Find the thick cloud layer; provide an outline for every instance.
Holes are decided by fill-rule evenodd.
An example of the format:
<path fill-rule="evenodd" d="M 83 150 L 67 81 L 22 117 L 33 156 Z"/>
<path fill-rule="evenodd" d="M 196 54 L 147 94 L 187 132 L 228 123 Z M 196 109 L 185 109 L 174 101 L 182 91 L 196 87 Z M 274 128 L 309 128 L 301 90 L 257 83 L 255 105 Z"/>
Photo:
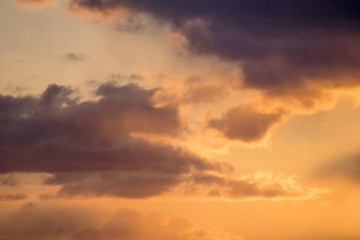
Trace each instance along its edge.
<path fill-rule="evenodd" d="M 182 123 L 176 107 L 171 106 L 155 107 L 151 101 L 151 97 L 155 90 L 146 90 L 134 84 L 118 87 L 111 84 L 104 84 L 97 89 L 97 93 L 100 98 L 97 102 L 78 102 L 70 98 L 72 91 L 68 88 L 55 85 L 50 85 L 40 98 L 32 97 L 22 97 L 0 96 L 0 151 L 1 155 L 0 168 L 1 173 L 18 171 L 25 172 L 70 172 L 119 170 L 124 171 L 151 171 L 169 173 L 184 173 L 194 169 L 202 170 L 209 169 L 215 170 L 217 168 L 205 160 L 180 148 L 170 146 L 153 144 L 146 141 L 133 138 L 129 134 L 138 133 L 159 134 L 176 136 L 182 132 Z"/>
<path fill-rule="evenodd" d="M 266 113 L 258 112 L 253 106 L 249 105 L 241 105 L 227 111 L 220 119 L 211 119 L 209 122 L 209 127 L 215 128 L 223 133 L 227 138 L 231 139 L 238 140 L 248 143 L 250 143 L 262 140 L 276 123 L 279 123 L 285 114 L 285 112 L 281 111 L 273 113 Z"/>
<path fill-rule="evenodd" d="M 72 89 L 56 85 L 50 85 L 40 97 L 22 97 L 0 96 L 0 173 L 21 172 L 37 172 L 58 173 L 52 180 L 48 179 L 46 183 L 64 185 L 59 194 L 70 195 L 93 195 L 97 196 L 108 195 L 123 197 L 138 198 L 158 195 L 179 184 L 183 175 L 196 171 L 220 171 L 223 166 L 211 162 L 184 149 L 168 145 L 153 143 L 133 137 L 133 133 L 165 135 L 176 137 L 184 130 L 182 122 L 176 106 L 155 107 L 151 97 L 158 90 L 154 89 L 147 90 L 133 84 L 117 87 L 110 83 L 102 84 L 96 91 L 99 101 L 92 101 L 80 102 L 72 97 Z"/>
<path fill-rule="evenodd" d="M 72 89 L 52 84 L 38 97 L 22 97 L 0 96 L 0 173 L 23 172 L 44 172 L 53 174 L 44 180 L 44 184 L 58 186 L 60 190 L 54 195 L 42 195 L 40 198 L 88 196 L 110 196 L 130 198 L 143 198 L 161 195 L 179 188 L 180 192 L 189 193 L 195 189 L 203 189 L 199 195 L 224 197 L 237 199 L 256 198 L 291 199 L 308 197 L 312 190 L 306 188 L 302 189 L 296 182 L 290 186 L 281 177 L 269 184 L 268 179 L 250 179 L 236 178 L 232 179 L 219 175 L 225 168 L 232 169 L 231 164 L 213 163 L 182 148 L 152 142 L 132 136 L 133 133 L 179 136 L 184 129 L 177 107 L 168 105 L 156 107 L 151 99 L 157 89 L 144 89 L 135 84 L 130 84 L 118 87 L 109 82 L 96 89 L 99 100 L 82 102 L 72 97 Z M 224 132 L 226 136 L 248 142 L 255 141 L 263 137 L 271 126 L 281 118 L 282 113 L 274 114 L 256 113 L 253 108 L 239 107 L 232 110 L 222 119 L 212 121 L 213 126 Z M 4 175 L 4 184 L 11 185 L 11 181 Z M 10 197 L 3 196 L 4 200 Z"/>
<path fill-rule="evenodd" d="M 338 1 L 330 0 L 310 1 L 267 0 L 221 1 L 164 1 L 136 0 L 132 1 L 120 0 L 70 0 L 71 9 L 84 9 L 99 13 L 107 14 L 118 9 L 126 9 L 133 14 L 142 13 L 148 13 L 157 18 L 169 23 L 187 39 L 188 47 L 191 51 L 201 54 L 214 55 L 229 61 L 238 62 L 242 68 L 245 77 L 243 86 L 263 90 L 270 95 L 286 95 L 295 96 L 300 94 L 311 98 L 311 94 L 315 89 L 353 86 L 360 84 L 360 48 L 358 43 L 360 39 L 360 5 L 358 1 Z"/>

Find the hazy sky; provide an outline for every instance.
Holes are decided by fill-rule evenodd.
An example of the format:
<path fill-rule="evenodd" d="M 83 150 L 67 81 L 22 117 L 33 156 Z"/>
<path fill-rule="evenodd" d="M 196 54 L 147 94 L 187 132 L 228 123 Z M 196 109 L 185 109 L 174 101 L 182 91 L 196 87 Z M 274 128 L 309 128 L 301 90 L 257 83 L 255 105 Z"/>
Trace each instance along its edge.
<path fill-rule="evenodd" d="M 182 0 L 2 0 L 0 7 L 0 240 L 275 240 L 351 240 L 360 239 L 360 100 L 360 3 L 353 1 L 224 0 Z"/>

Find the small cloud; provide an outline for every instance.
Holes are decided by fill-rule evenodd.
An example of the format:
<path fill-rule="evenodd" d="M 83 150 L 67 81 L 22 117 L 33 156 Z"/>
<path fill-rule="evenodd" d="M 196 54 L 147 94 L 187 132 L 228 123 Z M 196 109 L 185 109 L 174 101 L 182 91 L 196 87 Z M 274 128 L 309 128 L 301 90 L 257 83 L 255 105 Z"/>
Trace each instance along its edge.
<path fill-rule="evenodd" d="M 10 187 L 18 186 L 20 183 L 18 179 L 16 178 L 11 174 L 3 174 L 5 175 L 0 175 L 0 185 L 7 186 L 12 186 Z"/>
<path fill-rule="evenodd" d="M 50 5 L 55 5 L 56 1 L 57 0 L 15 0 L 18 7 L 23 8 L 34 9 L 38 9 L 46 7 Z"/>
<path fill-rule="evenodd" d="M 118 82 L 122 83 L 139 82 L 143 81 L 145 79 L 142 75 L 135 73 L 133 73 L 129 75 L 119 74 L 113 73 L 108 76 L 109 83 L 110 82 Z"/>
<path fill-rule="evenodd" d="M 8 194 L 0 195 L 0 201 L 16 201 L 23 200 L 27 199 L 27 195 L 23 193 L 17 193 L 15 194 Z"/>
<path fill-rule="evenodd" d="M 316 177 L 327 178 L 340 178 L 349 180 L 354 182 L 355 183 L 360 184 L 360 153 L 359 153 L 351 155 L 345 156 L 335 161 L 332 161 L 328 162 L 319 168 L 315 173 Z"/>
<path fill-rule="evenodd" d="M 220 118 L 210 119 L 208 126 L 217 130 L 223 133 L 225 137 L 234 140 L 238 140 L 247 143 L 259 142 L 265 138 L 273 127 L 280 122 L 286 114 L 285 110 L 281 110 L 271 113 L 261 112 L 256 109 L 251 105 L 240 105 L 229 110 Z"/>
<path fill-rule="evenodd" d="M 68 51 L 62 51 L 58 53 L 59 55 L 67 60 L 71 61 L 72 62 L 83 62 L 87 60 L 88 58 L 87 56 L 81 53 L 77 53 Z"/>
<path fill-rule="evenodd" d="M 10 53 L 10 58 L 14 61 L 21 63 L 22 63 L 26 60 L 26 56 L 22 54 L 18 53 L 12 53 L 11 55 Z"/>

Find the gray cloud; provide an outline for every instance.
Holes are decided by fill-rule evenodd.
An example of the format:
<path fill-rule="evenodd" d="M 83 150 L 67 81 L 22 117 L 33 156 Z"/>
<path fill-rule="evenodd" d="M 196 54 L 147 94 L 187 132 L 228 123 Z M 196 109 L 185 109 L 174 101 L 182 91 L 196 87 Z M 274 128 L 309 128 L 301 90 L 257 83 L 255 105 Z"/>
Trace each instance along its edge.
<path fill-rule="evenodd" d="M 239 178 L 230 179 L 213 173 L 219 174 L 226 169 L 232 170 L 231 164 L 221 163 L 214 163 L 183 148 L 170 145 L 152 142 L 131 135 L 135 133 L 161 135 L 179 138 L 184 128 L 177 106 L 167 105 L 157 108 L 152 101 L 152 97 L 159 89 L 145 89 L 135 84 L 116 86 L 112 83 L 104 83 L 96 89 L 97 101 L 80 101 L 72 96 L 72 89 L 52 84 L 38 97 L 29 96 L 23 97 L 0 96 L 0 173 L 23 172 L 44 172 L 53 174 L 44 180 L 44 184 L 59 186 L 59 190 L 54 196 L 48 195 L 39 196 L 43 199 L 82 196 L 111 196 L 129 198 L 144 198 L 161 195 L 179 188 L 185 193 L 197 188 L 204 188 L 202 196 L 212 195 L 205 189 L 211 189 L 212 193 L 218 192 L 220 196 L 237 199 L 252 198 L 302 198 L 310 193 L 306 190 L 294 194 L 289 186 L 284 186 L 281 178 L 269 186 L 266 179 L 256 181 Z M 222 119 L 213 120 L 212 124 L 229 137 L 248 142 L 258 140 L 282 117 L 282 113 L 259 113 L 249 106 L 241 106 L 232 110 Z M 205 184 L 204 179 L 214 179 Z M 224 128 L 219 128 L 222 123 Z"/>
<path fill-rule="evenodd" d="M 58 173 L 46 179 L 44 183 L 48 185 L 57 185 L 61 187 L 55 196 L 49 195 L 45 195 L 39 196 L 43 199 L 49 199 L 57 197 L 94 196 L 112 196 L 130 198 L 145 198 L 162 194 L 172 189 L 183 182 L 184 180 L 181 175 L 171 174 L 148 173 L 118 172 L 99 172 L 97 173 L 74 173 L 68 174 L 62 173 Z"/>
<path fill-rule="evenodd" d="M 248 143 L 256 142 L 262 140 L 270 130 L 276 123 L 279 123 L 286 113 L 284 111 L 280 111 L 272 113 L 264 113 L 256 111 L 253 106 L 249 105 L 241 105 L 227 111 L 221 118 L 217 119 L 210 119 L 208 124 L 210 128 L 214 128 L 222 132 L 227 138 L 231 139 L 238 140 Z"/>
<path fill-rule="evenodd" d="M 111 83 L 107 83 L 100 86 L 96 91 L 99 100 L 81 102 L 77 99 L 72 98 L 72 89 L 63 86 L 49 85 L 40 97 L 22 97 L 0 96 L 0 169 L 0 173 L 23 172 L 39 172 L 56 173 L 53 178 L 45 183 L 63 185 L 59 195 L 93 195 L 97 196 L 108 195 L 123 197 L 138 198 L 158 195 L 179 184 L 183 175 L 196 171 L 219 171 L 223 168 L 223 164 L 212 163 L 205 159 L 179 147 L 158 143 L 152 143 L 146 140 L 130 136 L 135 133 L 163 135 L 174 137 L 180 136 L 184 128 L 177 106 L 155 107 L 152 98 L 157 89 L 145 89 L 135 84 L 130 84 L 118 87 Z"/>
<path fill-rule="evenodd" d="M 151 98 L 156 89 L 146 90 L 134 84 L 117 87 L 109 83 L 100 86 L 96 91 L 101 100 L 94 102 L 78 102 L 70 98 L 72 91 L 68 88 L 55 85 L 50 85 L 40 98 L 30 97 L 20 97 L 0 96 L 0 119 L 1 123 L 0 150 L 2 157 L 0 163 L 0 171 L 4 173 L 16 171 L 43 172 L 124 170 L 129 171 L 147 170 L 172 173 L 181 172 L 186 172 L 193 168 L 200 169 L 214 169 L 213 165 L 201 158 L 180 148 L 152 143 L 131 137 L 130 133 L 144 133 L 176 136 L 182 132 L 182 123 L 176 106 L 154 107 Z"/>
<path fill-rule="evenodd" d="M 1 194 L 0 197 L 0 201 L 14 201 L 25 200 L 29 197 L 26 194 L 22 193 L 14 193 L 16 194 L 10 193 L 12 194 Z"/>
<path fill-rule="evenodd" d="M 67 51 L 63 51 L 58 54 L 67 60 L 74 62 L 83 62 L 87 60 L 87 56 L 83 55 L 85 54 L 72 52 Z"/>

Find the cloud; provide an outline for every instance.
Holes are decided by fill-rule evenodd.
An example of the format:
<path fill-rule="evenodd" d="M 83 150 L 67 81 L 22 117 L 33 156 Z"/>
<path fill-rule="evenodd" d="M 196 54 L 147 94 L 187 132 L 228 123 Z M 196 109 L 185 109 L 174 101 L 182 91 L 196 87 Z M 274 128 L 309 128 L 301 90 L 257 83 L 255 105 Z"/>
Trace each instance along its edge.
<path fill-rule="evenodd" d="M 23 193 L 17 193 L 15 194 L 1 194 L 0 197 L 0 201 L 14 201 L 25 200 L 27 199 L 27 195 Z"/>
<path fill-rule="evenodd" d="M 165 196 L 190 197 L 198 199 L 214 199 L 219 198 L 233 200 L 258 200 L 262 199 L 273 200 L 305 200 L 317 198 L 322 194 L 330 192 L 328 190 L 319 188 L 302 186 L 297 180 L 297 176 L 274 175 L 270 173 L 259 173 L 241 176 L 229 176 L 214 172 L 204 172 L 199 171 L 188 174 L 177 175 L 145 173 L 130 173 L 108 172 L 86 173 L 57 173 L 45 179 L 44 184 L 57 186 L 59 190 L 54 195 L 46 194 L 39 197 L 45 200 L 57 198 L 71 198 L 80 196 L 93 197 L 100 197 L 107 196 L 129 198 L 146 198 L 161 195 Z"/>
<path fill-rule="evenodd" d="M 47 6 L 52 5 L 56 3 L 56 0 L 16 0 L 16 3 L 19 7 L 24 8 L 32 8 L 34 9 L 43 8 Z"/>
<path fill-rule="evenodd" d="M 219 197 L 238 199 L 264 198 L 273 199 L 283 198 L 288 199 L 306 197 L 308 191 L 294 193 L 291 187 L 283 185 L 283 179 L 279 178 L 271 184 L 267 184 L 268 179 L 249 180 L 242 177 L 231 179 L 221 175 L 226 170 L 232 170 L 232 164 L 212 162 L 181 147 L 158 142 L 150 141 L 150 137 L 154 135 L 170 138 L 179 138 L 186 129 L 176 105 L 156 106 L 152 98 L 159 89 L 145 89 L 134 83 L 118 86 L 113 83 L 104 83 L 96 89 L 97 100 L 83 101 L 73 97 L 73 91 L 68 87 L 52 84 L 39 96 L 26 96 L 22 97 L 0 96 L 0 173 L 25 172 L 32 173 L 43 172 L 52 174 L 44 180 L 44 185 L 58 186 L 58 191 L 53 195 L 41 195 L 41 199 L 87 196 L 97 197 L 108 196 L 127 198 L 146 198 L 179 191 L 188 192 L 193 188 L 209 188 L 214 192 L 219 192 Z M 223 133 L 239 138 L 244 141 L 254 141 L 264 136 L 270 127 L 282 117 L 281 113 L 266 114 L 254 112 L 252 108 L 242 106 L 235 109 L 235 119 L 230 119 L 251 131 L 242 131 L 235 127 L 235 133 Z M 216 124 L 222 123 L 228 128 L 233 126 L 224 120 L 213 120 Z M 206 197 L 210 194 L 204 190 L 200 196 Z M 203 179 L 215 179 L 204 185 Z M 133 135 L 142 134 L 141 139 Z M 228 116 L 233 117 L 231 110 Z M 244 116 L 245 120 L 239 117 Z"/>
<path fill-rule="evenodd" d="M 89 227 L 93 225 L 96 221 L 95 215 L 82 207 L 67 207 L 54 205 L 48 206 L 42 206 L 30 203 L 29 203 L 5 216 L 4 214 L 0 220 L 0 239 L 7 239 L 16 240 L 20 239 L 27 240 L 57 240 L 66 239 L 76 232 Z"/>
<path fill-rule="evenodd" d="M 148 239 L 179 240 L 239 240 L 243 238 L 217 228 L 211 229 L 201 228 L 191 221 L 166 213 L 159 213 L 143 214 L 137 211 L 126 209 L 121 209 L 109 220 L 100 222 L 98 214 L 93 210 L 82 207 L 55 205 L 46 206 L 33 204 L 28 204 L 5 216 L 0 222 L 0 238 L 16 240 L 18 239 L 29 240 L 59 240 L 63 239 L 76 240 L 113 240 L 117 239 L 132 240 Z"/>
<path fill-rule="evenodd" d="M 18 53 L 12 53 L 10 56 L 11 59 L 15 61 L 20 63 L 24 63 L 26 59 L 26 56 L 22 54 Z"/>
<path fill-rule="evenodd" d="M 105 13 L 119 9 L 124 9 L 134 15 L 141 14 L 148 14 L 171 25 L 174 31 L 186 38 L 187 48 L 194 53 L 210 56 L 216 56 L 221 59 L 239 64 L 244 73 L 243 86 L 247 88 L 260 90 L 268 96 L 290 96 L 300 98 L 308 97 L 308 106 L 323 94 L 324 89 L 342 88 L 360 85 L 360 50 L 359 43 L 360 5 L 357 1 L 341 1 L 323 0 L 314 2 L 310 0 L 302 1 L 271 1 L 266 0 L 254 1 L 250 0 L 240 1 L 170 1 L 172 2 L 141 0 L 130 1 L 118 0 L 70 0 L 70 7 L 98 13 Z M 313 96 L 314 91 L 317 95 Z"/>
<path fill-rule="evenodd" d="M 184 86 L 184 91 L 182 95 L 183 97 L 182 101 L 185 103 L 195 104 L 198 103 L 210 103 L 218 101 L 224 99 L 228 92 L 227 87 L 219 84 L 202 79 L 201 78 L 191 77 L 185 81 Z"/>
<path fill-rule="evenodd" d="M 63 51 L 59 52 L 59 55 L 65 59 L 72 62 L 83 62 L 87 60 L 89 58 L 84 55 L 85 54 L 72 52 L 66 51 Z"/>
<path fill-rule="evenodd" d="M 14 187 L 20 185 L 20 182 L 19 181 L 14 175 L 10 174 L 0 174 L 0 185 Z"/>
<path fill-rule="evenodd" d="M 251 143 L 260 141 L 265 138 L 269 131 L 278 123 L 279 123 L 286 114 L 284 111 L 279 111 L 271 113 L 265 113 L 257 111 L 253 106 L 249 105 L 240 105 L 229 110 L 220 118 L 209 119 L 208 127 L 214 128 L 222 132 L 227 138 L 235 140 L 239 140 L 246 143 Z"/>
<path fill-rule="evenodd" d="M 329 190 L 301 186 L 297 181 L 297 176 L 291 176 L 288 177 L 282 174 L 276 176 L 270 173 L 260 172 L 259 173 L 237 177 L 226 176 L 217 174 L 210 174 L 204 173 L 194 174 L 184 186 L 183 188 L 185 193 L 189 195 L 204 196 L 210 198 L 224 198 L 238 200 L 269 199 L 274 200 L 299 200 L 312 199 L 317 197 L 321 194 L 327 193 Z"/>
<path fill-rule="evenodd" d="M 133 84 L 117 87 L 110 83 L 100 85 L 96 92 L 99 97 L 98 101 L 79 102 L 71 98 L 72 90 L 63 86 L 49 85 L 40 97 L 22 97 L 0 96 L 0 119 L 1 123 L 0 132 L 0 150 L 2 157 L 0 163 L 0 171 L 4 173 L 17 171 L 28 172 L 51 172 L 96 171 L 118 170 L 125 171 L 153 171 L 171 173 L 180 173 L 187 172 L 191 169 L 215 169 L 216 167 L 204 159 L 178 147 L 160 144 L 155 144 L 132 137 L 131 134 L 138 133 L 177 136 L 183 131 L 182 121 L 176 106 L 155 107 L 151 100 L 156 89 L 147 90 Z"/>
<path fill-rule="evenodd" d="M 132 172 L 96 172 L 94 173 L 72 173 L 68 174 L 64 173 L 57 173 L 46 179 L 44 183 L 48 185 L 54 185 L 62 187 L 58 191 L 55 196 L 49 195 L 43 195 L 39 198 L 45 199 L 82 196 L 87 196 L 92 197 L 111 196 L 127 198 L 144 198 L 161 195 L 168 192 L 180 184 L 184 181 L 182 174 L 168 174 Z"/>
<path fill-rule="evenodd" d="M 318 177 L 325 178 L 329 178 L 338 177 L 350 180 L 355 182 L 356 183 L 360 183 L 360 153 L 356 154 L 345 156 L 340 159 L 333 161 L 328 162 L 320 167 L 315 171 L 315 175 Z"/>
<path fill-rule="evenodd" d="M 0 96 L 0 163 L 0 173 L 23 172 L 33 172 L 59 173 L 52 182 L 67 179 L 65 174 L 74 173 L 71 177 L 75 182 L 71 186 L 67 185 L 62 189 L 62 193 L 75 194 L 75 190 L 84 195 L 90 193 L 94 195 L 115 195 L 125 197 L 144 197 L 157 195 L 178 184 L 182 175 L 197 171 L 220 171 L 224 164 L 212 163 L 200 156 L 180 147 L 159 143 L 152 142 L 131 136 L 138 133 L 171 137 L 179 137 L 185 129 L 177 106 L 156 107 L 152 101 L 152 97 L 158 89 L 145 89 L 135 84 L 129 84 L 122 86 L 116 86 L 111 83 L 105 83 L 97 88 L 96 93 L 98 97 L 98 101 L 80 101 L 72 96 L 71 88 L 52 84 L 38 97 L 31 96 L 23 97 Z M 112 172 L 107 175 L 100 172 Z M 92 186 L 87 183 L 100 184 Z"/>
<path fill-rule="evenodd" d="M 117 239 L 130 240 L 152 239 L 175 240 L 191 240 L 195 239 L 200 240 L 240 240 L 243 238 L 220 230 L 214 230 L 212 231 L 198 227 L 193 223 L 187 220 L 172 215 L 160 213 L 155 213 L 148 215 L 144 215 L 132 210 L 121 210 L 112 220 L 108 222 L 101 228 L 92 228 L 79 232 L 73 236 L 72 240 L 113 240 Z"/>

